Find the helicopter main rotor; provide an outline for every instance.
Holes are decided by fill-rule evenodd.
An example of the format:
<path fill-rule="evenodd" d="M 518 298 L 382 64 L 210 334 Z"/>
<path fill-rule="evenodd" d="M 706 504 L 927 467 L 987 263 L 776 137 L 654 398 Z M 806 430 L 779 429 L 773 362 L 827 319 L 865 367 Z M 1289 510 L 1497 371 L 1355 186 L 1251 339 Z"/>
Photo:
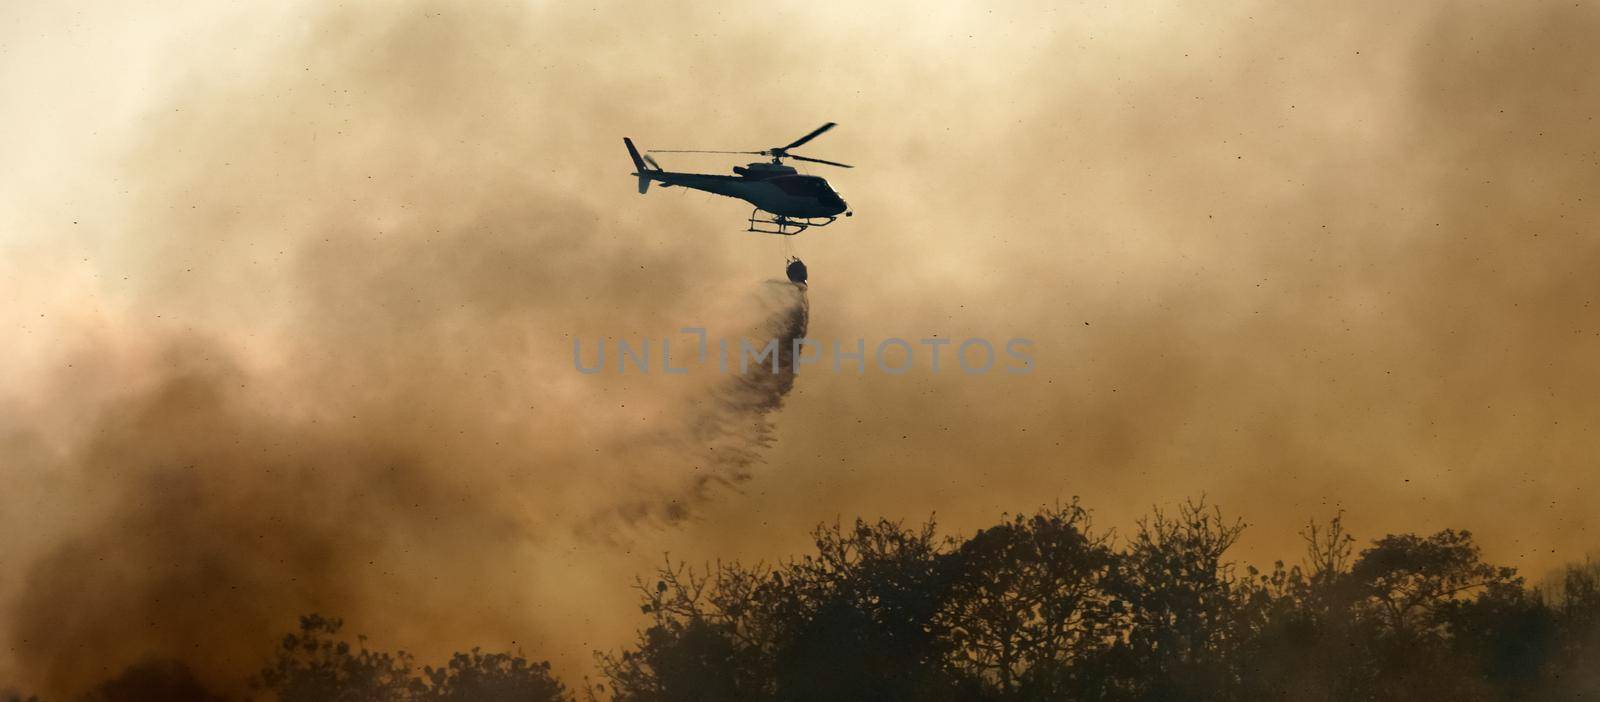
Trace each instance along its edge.
<path fill-rule="evenodd" d="M 760 155 L 771 157 L 774 163 L 780 163 L 782 159 L 786 158 L 847 168 L 853 168 L 853 166 L 833 161 L 809 157 L 797 154 L 792 154 L 789 150 L 800 146 L 833 128 L 837 123 L 829 122 L 784 146 L 773 147 L 758 151 L 691 150 L 673 150 L 651 149 L 651 153 L 707 153 Z"/>

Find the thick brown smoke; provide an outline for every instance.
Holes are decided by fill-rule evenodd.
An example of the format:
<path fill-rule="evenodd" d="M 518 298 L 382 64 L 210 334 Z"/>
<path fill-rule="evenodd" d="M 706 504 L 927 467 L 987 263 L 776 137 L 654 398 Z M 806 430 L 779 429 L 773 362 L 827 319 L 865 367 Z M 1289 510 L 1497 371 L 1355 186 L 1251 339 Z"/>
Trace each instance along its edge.
<path fill-rule="evenodd" d="M 1103 524 L 1125 524 L 1151 504 L 1202 494 L 1253 521 L 1240 557 L 1291 555 L 1294 525 L 1342 506 L 1358 535 L 1470 527 L 1492 559 L 1536 573 L 1593 549 L 1600 388 L 1596 211 L 1600 13 L 1574 3 L 1247 3 L 1220 10 L 1188 3 L 989 7 L 580 5 L 400 4 L 347 7 L 286 3 L 271 10 L 174 5 L 169 12 L 16 4 L 2 30 L 0 71 L 12 108 L 1 112 L 0 313 L 9 346 L 0 363 L 0 638 L 0 679 L 43 692 L 77 691 L 146 656 L 190 661 L 205 684 L 234 685 L 296 614 L 317 609 L 418 654 L 515 643 L 571 672 L 638 625 L 626 586 L 666 550 L 684 558 L 773 558 L 802 548 L 808 526 L 837 516 L 940 517 L 955 532 L 1063 495 L 1081 494 Z M 906 374 L 819 374 L 754 397 L 754 416 L 712 408 L 716 375 L 577 374 L 572 340 L 660 338 L 692 325 L 729 337 L 771 310 L 749 302 L 749 281 L 777 272 L 776 242 L 739 232 L 740 204 L 670 189 L 635 195 L 621 135 L 653 148 L 768 148 L 832 119 L 842 125 L 806 149 L 859 167 L 826 173 L 857 216 L 798 238 L 816 279 L 812 338 L 1033 338 L 1037 364 L 1031 375 Z M 765 443 L 765 469 L 701 453 L 695 422 L 710 436 Z M 663 166 L 726 173 L 727 163 L 683 154 Z"/>
<path fill-rule="evenodd" d="M 527 602 L 543 564 L 527 554 L 626 543 L 640 518 L 678 519 L 717 484 L 742 481 L 768 435 L 766 424 L 788 382 L 719 391 L 710 409 L 696 408 L 712 381 L 625 377 L 584 380 L 554 352 L 573 336 L 646 336 L 670 329 L 658 320 L 737 321 L 741 303 L 690 304 L 728 298 L 726 290 L 687 278 L 732 279 L 712 242 L 650 246 L 648 223 L 603 224 L 583 185 L 537 177 L 561 156 L 538 145 L 564 136 L 577 118 L 539 107 L 553 92 L 507 106 L 496 82 L 463 83 L 466 72 L 524 65 L 539 49 L 482 49 L 483 32 L 499 21 L 532 29 L 521 11 L 448 16 L 421 9 L 390 18 L 347 13 L 318 17 L 313 32 L 270 54 L 285 70 L 243 81 L 189 86 L 147 122 L 119 177 L 136 182 L 113 236 L 92 249 L 130 275 L 114 284 L 139 301 L 134 315 L 113 315 L 56 351 L 68 359 L 33 391 L 63 399 L 33 425 L 14 425 L 10 458 L 36 479 L 56 480 L 71 513 L 31 558 L 16 561 L 4 631 L 20 681 L 55 695 L 80 689 L 146 657 L 182 659 L 221 690 L 240 683 L 296 612 L 328 611 L 443 649 L 448 639 L 511 643 L 537 632 L 538 605 Z M 651 439 L 686 414 L 700 423 L 668 443 Z M 783 318 L 805 320 L 803 298 L 785 303 Z M 631 508 L 645 495 L 666 508 Z"/>

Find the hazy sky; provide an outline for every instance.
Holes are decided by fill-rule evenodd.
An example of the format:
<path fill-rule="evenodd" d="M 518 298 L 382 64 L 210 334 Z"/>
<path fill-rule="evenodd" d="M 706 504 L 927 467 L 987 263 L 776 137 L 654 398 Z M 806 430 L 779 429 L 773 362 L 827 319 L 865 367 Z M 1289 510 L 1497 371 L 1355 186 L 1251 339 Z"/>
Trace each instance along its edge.
<path fill-rule="evenodd" d="M 1593 550 L 1600 495 L 1600 241 L 1595 238 L 1600 163 L 1599 9 L 1564 1 L 1376 3 L 1079 3 L 429 4 L 8 3 L 0 17 L 0 323 L 8 351 L 0 359 L 0 681 L 65 690 L 150 653 L 193 658 L 213 680 L 237 680 L 303 611 L 342 614 L 376 642 L 428 654 L 516 643 L 575 681 L 596 649 L 621 646 L 640 623 L 628 583 L 663 559 L 776 559 L 806 549 L 809 526 L 840 517 L 938 518 L 955 533 L 1078 494 L 1103 526 L 1126 529 L 1148 507 L 1202 494 L 1252 524 L 1236 555 L 1254 562 L 1297 557 L 1296 525 L 1343 510 L 1356 536 L 1471 528 L 1491 559 L 1534 575 Z M 820 339 L 1033 339 L 1033 374 L 802 374 L 777 419 L 776 441 L 747 482 L 692 500 L 706 468 L 690 431 L 717 390 L 715 375 L 582 375 L 572 369 L 572 340 L 661 338 L 689 325 L 736 337 L 766 314 L 765 285 L 793 252 L 811 266 L 810 336 Z M 819 167 L 856 216 L 791 240 L 744 233 L 742 203 L 677 189 L 636 194 L 621 136 L 647 147 L 758 149 L 785 143 L 827 120 L 841 125 L 800 151 L 858 168 Z M 736 159 L 663 154 L 668 169 L 724 172 Z M 671 523 L 637 507 L 678 500 L 691 516 Z"/>

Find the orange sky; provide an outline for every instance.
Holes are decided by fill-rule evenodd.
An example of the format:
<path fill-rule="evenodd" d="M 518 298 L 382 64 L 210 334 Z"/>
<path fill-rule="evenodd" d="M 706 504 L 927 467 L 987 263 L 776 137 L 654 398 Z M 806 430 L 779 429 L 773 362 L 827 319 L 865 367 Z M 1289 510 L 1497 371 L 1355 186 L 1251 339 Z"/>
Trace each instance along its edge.
<path fill-rule="evenodd" d="M 1600 11 L 1567 3 L 1241 3 L 1224 12 L 1190 3 L 886 4 L 393 4 L 334 9 L 307 1 L 274 7 L 13 4 L 0 12 L 0 153 L 0 322 L 10 350 L 0 361 L 0 635 L 0 680 L 62 690 L 148 651 L 184 656 L 202 641 L 209 676 L 231 680 L 305 610 L 343 614 L 377 641 L 425 654 L 515 642 L 576 680 L 594 649 L 621 646 L 639 622 L 627 585 L 662 557 L 773 559 L 804 550 L 810 525 L 855 515 L 938 519 L 955 533 L 1079 494 L 1103 527 L 1127 528 L 1148 507 L 1202 494 L 1252 524 L 1237 555 L 1255 562 L 1297 557 L 1296 525 L 1343 509 L 1356 535 L 1471 528 L 1494 560 L 1536 575 L 1594 549 L 1600 407 L 1600 247 L 1595 232 Z M 1032 338 L 1038 368 L 1029 375 L 803 375 L 777 419 L 777 442 L 751 480 L 696 503 L 685 523 L 624 519 L 628 504 L 682 497 L 695 481 L 695 449 L 683 433 L 717 383 L 714 375 L 581 375 L 571 368 L 571 339 L 659 337 L 696 324 L 731 337 L 760 319 L 762 287 L 792 251 L 809 263 L 812 338 Z M 757 149 L 786 142 L 827 120 L 842 125 L 801 152 L 858 165 L 850 171 L 820 167 L 857 216 L 790 241 L 740 232 L 746 207 L 704 194 L 659 189 L 637 196 L 620 136 L 648 147 Z M 735 160 L 663 154 L 668 169 L 724 172 Z"/>

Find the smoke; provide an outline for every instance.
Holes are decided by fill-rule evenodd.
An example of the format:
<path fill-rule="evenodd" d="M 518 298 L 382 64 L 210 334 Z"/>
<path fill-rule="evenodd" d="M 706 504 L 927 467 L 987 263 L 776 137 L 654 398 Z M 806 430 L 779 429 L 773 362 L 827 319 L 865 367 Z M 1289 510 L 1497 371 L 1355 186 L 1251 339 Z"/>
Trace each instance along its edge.
<path fill-rule="evenodd" d="M 80 472 L 84 489 L 104 496 L 105 507 L 81 518 L 78 530 L 29 566 L 25 587 L 11 608 L 7 629 L 20 664 L 42 675 L 47 690 L 65 690 L 114 673 L 120 665 L 152 655 L 193 660 L 202 671 L 237 673 L 260 660 L 266 633 L 281 629 L 286 611 L 350 608 L 380 595 L 373 585 L 407 599 L 422 596 L 415 583 L 395 582 L 382 561 L 397 551 L 444 557 L 449 546 L 431 531 L 500 542 L 514 535 L 517 526 L 501 509 L 460 509 L 463 504 L 483 502 L 430 475 L 418 454 L 348 427 L 280 417 L 241 397 L 240 389 L 254 381 L 204 341 L 172 340 L 162 355 L 174 365 L 150 386 L 108 405 L 65 462 Z"/>
<path fill-rule="evenodd" d="M 206 689 L 194 676 L 187 666 L 178 661 L 146 661 L 132 666 L 118 675 L 95 686 L 93 690 L 82 698 L 81 702 L 225 702 L 225 698 L 219 696 Z"/>
<path fill-rule="evenodd" d="M 452 6 L 426 3 L 151 12 L 33 9 L 4 27 L 3 83 L 30 106 L 4 114 L 0 275 L 8 353 L 0 360 L 0 593 L 5 611 L 0 678 L 43 691 L 79 689 L 149 655 L 190 661 L 204 684 L 236 682 L 295 614 L 325 610 L 418 655 L 514 641 L 570 670 L 636 628 L 626 584 L 667 548 L 684 557 L 775 557 L 805 548 L 806 527 L 839 515 L 940 516 L 957 530 L 1059 495 L 1081 494 L 1110 523 L 1129 523 L 1146 505 L 1203 493 L 1253 520 L 1240 557 L 1293 554 L 1292 525 L 1342 504 L 1362 534 L 1471 527 L 1495 562 L 1548 566 L 1592 549 L 1596 435 L 1595 222 L 1596 8 L 1567 3 L 1282 5 L 947 8 L 868 6 Z M 572 373 L 571 339 L 657 338 L 686 325 L 726 330 L 798 310 L 777 294 L 752 302 L 745 282 L 777 253 L 729 229 L 745 213 L 729 203 L 670 188 L 634 195 L 621 135 L 648 147 L 766 148 L 830 120 L 841 123 L 809 152 L 859 165 L 834 180 L 858 216 L 803 238 L 806 259 L 841 284 L 809 290 L 818 338 L 1032 337 L 1039 368 L 1030 376 L 808 376 L 801 387 L 745 387 L 720 378 Z M 668 167 L 712 171 L 727 165 L 686 155 Z"/>
<path fill-rule="evenodd" d="M 650 240 L 654 221 L 618 220 L 596 205 L 629 195 L 623 180 L 576 183 L 538 175 L 574 153 L 565 141 L 582 119 L 613 109 L 600 100 L 579 110 L 547 108 L 562 94 L 560 80 L 532 86 L 507 105 L 505 76 L 548 55 L 538 46 L 483 46 L 484 36 L 514 29 L 535 36 L 532 14 L 511 8 L 436 14 L 423 7 L 392 14 L 335 10 L 283 45 L 275 41 L 241 63 L 280 67 L 245 80 L 190 79 L 145 119 L 113 178 L 138 183 L 81 218 L 105 229 L 82 240 L 86 261 L 125 274 L 97 282 L 127 304 L 49 308 L 63 330 L 4 396 L 6 469 L 38 492 L 34 507 L 8 506 L 30 516 L 28 539 L 8 544 L 3 626 L 9 675 L 28 688 L 59 698 L 143 660 L 183 660 L 211 689 L 230 690 L 248 676 L 297 613 L 332 612 L 419 653 L 560 640 L 569 659 L 586 657 L 586 632 L 543 605 L 579 569 L 605 568 L 589 551 L 631 542 L 749 476 L 793 377 L 758 373 L 720 388 L 704 378 L 580 376 L 560 349 L 573 337 L 650 335 L 690 319 L 718 328 L 772 315 L 785 338 L 804 333 L 804 295 L 774 290 L 753 301 L 726 294 L 738 274 L 714 239 Z M 626 172 L 626 157 L 614 133 L 606 136 L 616 166 L 599 173 Z M 599 589 L 626 587 L 620 573 Z"/>
<path fill-rule="evenodd" d="M 29 566 L 26 585 L 9 611 L 10 644 L 21 667 L 38 673 L 44 690 L 68 690 L 115 674 L 121 665 L 153 656 L 182 657 L 220 686 L 238 682 L 294 611 L 336 611 L 383 622 L 385 602 L 424 602 L 439 598 L 437 576 L 418 578 L 424 564 L 456 562 L 480 577 L 498 561 L 460 561 L 460 543 L 475 543 L 492 551 L 516 545 L 544 520 L 529 521 L 509 504 L 452 478 L 448 464 L 401 436 L 430 422 L 486 420 L 481 417 L 418 416 L 389 406 L 449 399 L 435 387 L 405 389 L 346 417 L 290 416 L 250 395 L 249 386 L 274 380 L 245 372 L 225 349 L 202 337 L 166 339 L 157 356 L 122 372 L 154 374 L 149 383 L 109 403 L 61 462 L 79 472 L 85 488 L 105 501 L 78 529 Z M 790 341 L 804 336 L 809 316 L 803 288 L 772 282 L 755 301 L 764 319 L 754 337 L 776 339 L 777 368 L 758 363 L 704 390 L 705 398 L 684 404 L 679 428 L 646 450 L 622 444 L 604 447 L 618 456 L 647 456 L 654 480 L 594 503 L 572 529 L 579 540 L 615 544 L 641 528 L 686 519 L 693 506 L 746 479 L 773 438 L 773 416 L 795 383 Z M 400 375 L 425 363 L 385 372 L 383 383 L 404 383 Z M 454 466 L 482 471 L 463 450 Z M 457 601 L 431 617 L 456 617 Z M 375 376 L 358 385 L 382 384 Z"/>

